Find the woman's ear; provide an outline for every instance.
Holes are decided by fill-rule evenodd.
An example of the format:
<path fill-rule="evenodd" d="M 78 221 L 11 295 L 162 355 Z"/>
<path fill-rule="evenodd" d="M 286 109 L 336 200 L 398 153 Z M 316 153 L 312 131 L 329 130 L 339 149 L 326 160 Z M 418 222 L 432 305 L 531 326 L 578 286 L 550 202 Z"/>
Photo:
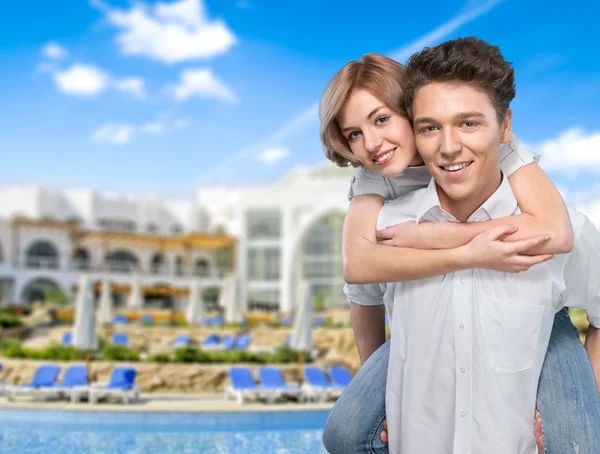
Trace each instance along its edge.
<path fill-rule="evenodd" d="M 501 143 L 506 143 L 510 141 L 512 137 L 512 112 L 510 108 L 506 110 L 502 123 L 501 128 L 502 128 Z"/>

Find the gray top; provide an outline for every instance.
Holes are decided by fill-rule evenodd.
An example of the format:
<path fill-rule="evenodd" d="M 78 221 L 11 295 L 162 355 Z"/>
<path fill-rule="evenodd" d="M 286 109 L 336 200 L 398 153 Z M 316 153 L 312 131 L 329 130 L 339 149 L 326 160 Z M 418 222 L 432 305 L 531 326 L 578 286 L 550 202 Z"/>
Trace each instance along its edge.
<path fill-rule="evenodd" d="M 410 192 L 427 187 L 431 179 L 431 175 L 425 166 L 408 167 L 404 172 L 394 177 L 386 177 L 362 166 L 357 169 L 356 174 L 352 179 L 348 194 L 349 201 L 356 195 L 371 194 L 381 195 L 386 201 L 393 200 Z M 500 152 L 501 168 L 507 177 L 521 167 L 539 161 L 541 155 L 530 152 L 514 135 L 508 143 L 501 145 Z"/>

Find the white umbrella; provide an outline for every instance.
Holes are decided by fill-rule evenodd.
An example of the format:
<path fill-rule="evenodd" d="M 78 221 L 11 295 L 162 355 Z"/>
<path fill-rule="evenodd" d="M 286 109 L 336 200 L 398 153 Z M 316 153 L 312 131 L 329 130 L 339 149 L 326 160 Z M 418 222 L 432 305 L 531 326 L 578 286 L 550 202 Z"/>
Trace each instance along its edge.
<path fill-rule="evenodd" d="M 104 276 L 102 280 L 101 292 L 99 301 L 98 322 L 101 324 L 109 324 L 113 322 L 113 303 L 110 285 L 110 282 L 107 276 Z"/>
<path fill-rule="evenodd" d="M 310 285 L 307 281 L 300 284 L 301 287 L 298 292 L 298 298 L 295 316 L 291 333 L 289 346 L 294 350 L 300 352 L 312 351 L 312 298 Z"/>
<path fill-rule="evenodd" d="M 89 274 L 84 273 L 80 276 L 78 293 L 76 298 L 75 311 L 75 321 L 72 336 L 72 345 L 82 350 L 95 350 L 98 346 L 98 341 L 96 332 L 94 312 L 94 297 L 92 289 L 92 283 Z"/>
<path fill-rule="evenodd" d="M 143 305 L 142 289 L 141 278 L 139 273 L 134 273 L 132 281 L 131 288 L 128 298 L 127 303 L 127 308 L 134 310 L 140 309 Z"/>
<path fill-rule="evenodd" d="M 201 287 L 200 283 L 193 279 L 190 283 L 190 287 L 189 298 L 186 313 L 186 319 L 188 324 L 193 325 L 200 325 L 203 317 L 203 305 Z"/>
<path fill-rule="evenodd" d="M 219 305 L 226 308 L 226 320 L 230 323 L 242 323 L 243 314 L 240 305 L 237 288 L 237 277 L 233 274 L 229 274 L 224 278 L 219 298 Z"/>
<path fill-rule="evenodd" d="M 75 321 L 72 336 L 72 345 L 76 348 L 87 351 L 86 357 L 87 375 L 89 381 L 90 375 L 91 355 L 91 351 L 98 349 L 98 341 L 94 316 L 94 296 L 92 290 L 92 285 L 90 277 L 87 273 L 83 273 L 80 277 L 78 292 L 76 299 L 75 310 Z"/>

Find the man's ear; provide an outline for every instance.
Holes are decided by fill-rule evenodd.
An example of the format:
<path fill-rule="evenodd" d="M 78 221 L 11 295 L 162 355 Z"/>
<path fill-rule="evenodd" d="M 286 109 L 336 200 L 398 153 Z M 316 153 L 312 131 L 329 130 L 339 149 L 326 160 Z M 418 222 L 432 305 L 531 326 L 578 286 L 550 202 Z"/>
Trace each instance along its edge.
<path fill-rule="evenodd" d="M 502 123 L 501 128 L 502 128 L 501 143 L 506 143 L 510 141 L 512 137 L 512 112 L 510 108 L 506 110 Z"/>

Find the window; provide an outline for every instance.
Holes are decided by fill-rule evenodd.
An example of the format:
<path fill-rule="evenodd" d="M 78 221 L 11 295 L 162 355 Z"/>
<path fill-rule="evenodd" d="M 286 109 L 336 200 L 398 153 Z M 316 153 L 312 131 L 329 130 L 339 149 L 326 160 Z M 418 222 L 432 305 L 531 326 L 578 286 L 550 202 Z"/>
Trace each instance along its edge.
<path fill-rule="evenodd" d="M 248 256 L 247 271 L 248 279 L 252 281 L 275 281 L 280 279 L 280 258 L 281 252 L 279 248 L 266 248 L 248 248 Z"/>
<path fill-rule="evenodd" d="M 281 215 L 279 210 L 252 210 L 247 212 L 247 235 L 249 240 L 258 239 L 279 239 L 281 236 Z"/>
<path fill-rule="evenodd" d="M 156 224 L 152 223 L 148 223 L 146 226 L 146 231 L 151 234 L 155 234 L 158 230 L 158 226 Z"/>
<path fill-rule="evenodd" d="M 177 224 L 176 224 L 171 227 L 171 233 L 175 235 L 180 234 L 181 234 L 183 230 L 181 226 Z"/>
<path fill-rule="evenodd" d="M 98 226 L 101 230 L 110 231 L 130 232 L 134 232 L 137 227 L 135 222 L 131 221 L 115 219 L 105 218 L 101 218 L 96 221 Z"/>
<path fill-rule="evenodd" d="M 266 311 L 270 312 L 279 310 L 279 290 L 252 290 L 248 292 L 248 309 L 252 311 Z"/>

